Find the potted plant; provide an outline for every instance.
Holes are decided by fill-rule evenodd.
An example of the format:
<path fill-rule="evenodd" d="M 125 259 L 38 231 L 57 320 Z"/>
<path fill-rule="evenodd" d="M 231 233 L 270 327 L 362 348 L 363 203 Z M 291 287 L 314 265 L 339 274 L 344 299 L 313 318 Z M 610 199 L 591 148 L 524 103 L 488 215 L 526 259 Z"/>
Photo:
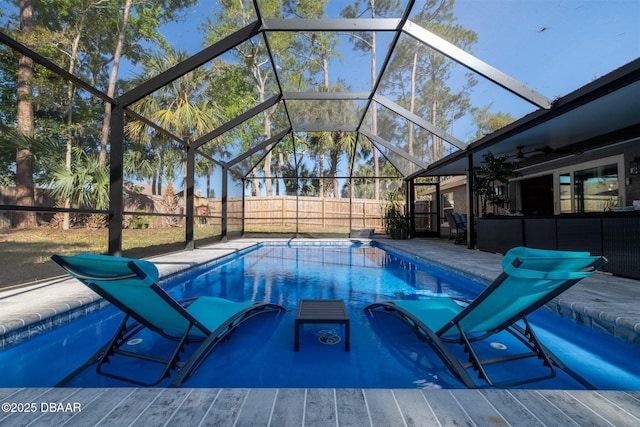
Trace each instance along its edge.
<path fill-rule="evenodd" d="M 409 224 L 409 220 L 405 212 L 404 204 L 400 195 L 397 191 L 391 191 L 388 196 L 388 201 L 384 211 L 383 220 L 385 228 L 385 232 L 393 239 L 406 239 L 408 236 Z"/>
<path fill-rule="evenodd" d="M 497 207 L 503 207 L 509 203 L 509 199 L 507 194 L 503 194 L 499 191 L 499 187 L 508 183 L 509 179 L 514 177 L 519 176 L 514 163 L 508 161 L 509 156 L 495 156 L 489 152 L 483 156 L 483 165 L 473 168 L 473 188 L 476 195 L 480 197 L 481 201 L 481 213 L 484 218 L 487 214 L 487 208 L 488 204 L 494 205 L 494 214 Z"/>

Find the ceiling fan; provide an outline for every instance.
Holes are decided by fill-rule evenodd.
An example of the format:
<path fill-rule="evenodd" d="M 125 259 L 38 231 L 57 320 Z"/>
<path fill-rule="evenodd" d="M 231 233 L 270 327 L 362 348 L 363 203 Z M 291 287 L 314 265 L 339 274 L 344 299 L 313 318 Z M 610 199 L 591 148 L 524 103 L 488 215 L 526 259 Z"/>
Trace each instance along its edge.
<path fill-rule="evenodd" d="M 546 146 L 528 151 L 523 151 L 524 146 L 518 146 L 517 149 L 518 149 L 517 153 L 513 156 L 514 158 L 514 163 L 520 163 L 525 161 L 532 157 L 534 157 L 530 155 L 537 153 L 544 155 L 552 154 L 554 150 L 550 146 Z"/>

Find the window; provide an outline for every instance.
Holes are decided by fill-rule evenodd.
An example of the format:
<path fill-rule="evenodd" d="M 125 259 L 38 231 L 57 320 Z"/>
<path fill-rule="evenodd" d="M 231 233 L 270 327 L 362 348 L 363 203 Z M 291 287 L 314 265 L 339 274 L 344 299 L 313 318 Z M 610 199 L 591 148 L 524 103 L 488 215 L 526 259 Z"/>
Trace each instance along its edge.
<path fill-rule="evenodd" d="M 442 204 L 444 210 L 449 209 L 453 210 L 454 208 L 454 194 L 453 192 L 449 192 L 447 193 L 443 193 L 442 196 Z"/>
<path fill-rule="evenodd" d="M 559 187 L 560 209 L 560 213 L 572 213 L 571 180 L 571 174 L 566 173 L 559 176 Z"/>
<path fill-rule="evenodd" d="M 623 159 L 607 158 L 597 161 L 576 165 L 569 171 L 559 171 L 554 174 L 554 191 L 556 203 L 556 213 L 573 213 L 604 212 L 612 207 L 621 206 L 625 203 L 619 193 L 619 182 L 621 178 L 619 172 Z"/>
<path fill-rule="evenodd" d="M 574 184 L 575 212 L 601 212 L 618 205 L 618 176 L 616 163 L 604 166 L 577 171 L 574 174 Z"/>
<path fill-rule="evenodd" d="M 442 201 L 441 204 L 442 208 L 440 220 L 441 224 L 444 224 L 446 222 L 445 211 L 454 212 L 454 194 L 455 193 L 451 192 L 441 194 Z"/>

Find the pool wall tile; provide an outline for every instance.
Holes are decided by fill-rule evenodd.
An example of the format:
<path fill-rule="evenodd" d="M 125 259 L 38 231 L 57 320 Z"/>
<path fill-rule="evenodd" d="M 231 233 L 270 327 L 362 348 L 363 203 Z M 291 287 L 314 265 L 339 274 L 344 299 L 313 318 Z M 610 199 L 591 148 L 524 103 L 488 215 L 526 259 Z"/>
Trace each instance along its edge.
<path fill-rule="evenodd" d="M 62 304 L 58 305 L 54 308 L 39 308 L 37 313 L 26 314 L 18 318 L 5 322 L 0 327 L 0 350 L 48 331 L 55 327 L 63 325 L 77 318 L 82 317 L 94 311 L 104 307 L 109 304 L 107 302 L 99 298 L 92 298 L 93 301 L 86 304 L 81 304 L 82 300 L 72 304 Z"/>

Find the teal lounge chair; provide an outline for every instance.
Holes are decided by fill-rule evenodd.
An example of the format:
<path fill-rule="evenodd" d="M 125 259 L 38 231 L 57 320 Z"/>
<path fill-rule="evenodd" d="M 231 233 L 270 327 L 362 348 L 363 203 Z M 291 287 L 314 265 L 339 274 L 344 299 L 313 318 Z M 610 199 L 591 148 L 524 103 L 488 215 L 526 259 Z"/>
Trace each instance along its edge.
<path fill-rule="evenodd" d="M 269 303 L 235 302 L 220 298 L 204 296 L 178 302 L 165 292 L 158 284 L 159 273 L 155 265 L 148 261 L 93 254 L 80 254 L 73 256 L 52 255 L 52 260 L 58 264 L 67 272 L 125 313 L 125 317 L 111 340 L 102 348 L 82 367 L 63 380 L 59 385 L 63 385 L 88 366 L 97 363 L 97 373 L 143 386 L 154 385 L 171 376 L 171 371 L 177 369 L 178 373 L 170 386 L 178 386 L 191 376 L 216 345 L 227 338 L 242 323 L 259 314 L 284 311 L 284 307 Z M 122 375 L 106 372 L 103 367 L 116 355 L 132 357 L 164 365 L 157 381 L 146 382 Z M 145 327 L 176 343 L 168 358 L 122 348 Z M 199 342 L 198 347 L 185 362 L 180 362 L 180 357 L 189 342 Z"/>
<path fill-rule="evenodd" d="M 561 368 L 587 388 L 594 388 L 563 364 L 559 359 L 540 343 L 527 319 L 528 315 L 598 269 L 606 260 L 602 257 L 592 256 L 587 252 L 573 252 L 546 250 L 519 247 L 509 250 L 502 260 L 503 272 L 473 302 L 446 297 L 437 297 L 421 300 L 404 300 L 374 303 L 364 309 L 373 312 L 382 312 L 394 315 L 408 324 L 419 337 L 431 345 L 454 375 L 468 388 L 477 388 L 476 383 L 471 379 L 468 370 L 472 369 L 478 372 L 478 376 L 492 386 L 501 387 L 511 387 L 556 376 L 555 366 Z M 542 360 L 543 365 L 550 369 L 545 374 L 496 384 L 489 376 L 486 369 L 487 365 L 521 359 L 534 357 Z M 472 344 L 485 339 L 501 331 L 507 331 L 526 346 L 525 353 L 502 355 L 481 360 Z M 462 344 L 468 362 L 461 361 L 454 353 L 452 344 Z"/>

